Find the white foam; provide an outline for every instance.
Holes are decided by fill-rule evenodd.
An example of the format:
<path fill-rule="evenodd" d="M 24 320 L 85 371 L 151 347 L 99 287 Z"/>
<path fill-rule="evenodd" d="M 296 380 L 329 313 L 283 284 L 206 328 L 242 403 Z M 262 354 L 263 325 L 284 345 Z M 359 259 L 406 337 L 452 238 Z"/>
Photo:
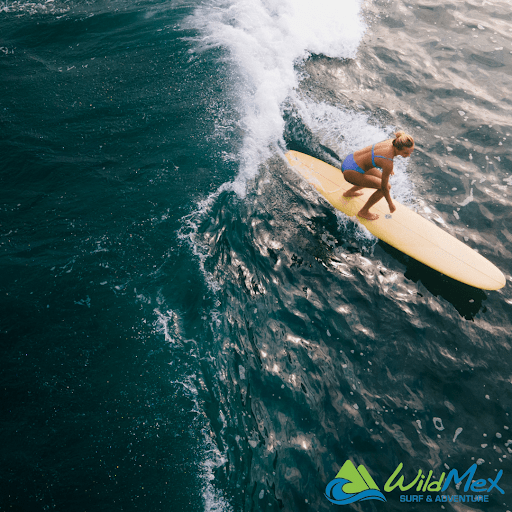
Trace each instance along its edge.
<path fill-rule="evenodd" d="M 201 464 L 203 481 L 203 496 L 205 508 L 205 512 L 233 512 L 233 508 L 222 492 L 214 485 L 215 477 L 215 470 L 225 464 L 226 460 L 222 455 L 213 441 L 207 429 L 203 429 L 204 443 L 203 450 L 204 448 L 203 459 Z"/>
<path fill-rule="evenodd" d="M 190 411 L 196 415 L 193 427 L 198 428 L 202 424 L 201 432 L 202 438 L 197 452 L 199 475 L 202 481 L 202 495 L 204 502 L 204 511 L 209 512 L 233 512 L 233 508 L 224 494 L 223 490 L 216 485 L 215 478 L 216 470 L 226 464 L 226 459 L 220 451 L 211 434 L 212 430 L 205 411 L 197 386 L 197 376 L 193 369 L 179 376 L 178 380 L 171 380 L 171 383 L 181 388 L 185 396 L 191 401 L 193 405 Z M 178 313 L 165 307 L 165 300 L 159 293 L 155 300 L 161 307 L 154 309 L 156 319 L 153 324 L 156 333 L 163 334 L 167 343 L 178 352 L 179 348 L 184 346 L 182 319 Z M 189 340 L 186 351 L 187 354 L 192 355 L 195 360 L 198 355 L 196 348 Z M 226 422 L 220 410 L 220 418 L 224 427 Z M 177 354 L 175 361 L 180 361 Z M 143 301 L 147 301 L 146 296 Z"/>
<path fill-rule="evenodd" d="M 181 331 L 180 326 L 181 320 L 175 311 L 168 309 L 167 311 L 161 312 L 159 308 L 155 308 L 154 312 L 157 317 L 157 320 L 155 324 L 155 330 L 156 332 L 164 335 L 166 342 L 172 345 L 181 345 Z"/>
<path fill-rule="evenodd" d="M 365 30 L 365 26 L 360 14 L 361 0 L 347 0 L 335 2 L 331 0 L 282 0 L 276 3 L 265 0 L 209 0 L 202 4 L 187 21 L 186 25 L 199 31 L 201 35 L 197 37 L 195 51 L 200 52 L 213 48 L 226 49 L 235 74 L 242 77 L 237 86 L 237 102 L 241 107 L 242 127 L 244 131 L 244 140 L 242 152 L 240 156 L 241 170 L 232 187 L 239 196 L 244 196 L 247 181 L 255 176 L 259 165 L 270 156 L 271 148 L 281 140 L 284 127 L 281 107 L 284 101 L 299 84 L 299 75 L 295 66 L 312 53 L 341 58 L 353 58 Z"/>
<path fill-rule="evenodd" d="M 199 202 L 196 209 L 191 213 L 182 218 L 182 226 L 177 233 L 178 239 L 183 241 L 188 244 L 194 255 L 197 257 L 200 269 L 205 278 L 208 285 L 211 291 L 216 292 L 220 290 L 220 286 L 211 273 L 206 270 L 205 263 L 208 256 L 210 248 L 207 242 L 201 239 L 198 235 L 198 227 L 208 213 L 211 206 L 220 194 L 224 191 L 229 188 L 230 184 L 226 183 L 221 186 L 217 191 L 211 194 L 204 200 Z"/>
<path fill-rule="evenodd" d="M 21 0 L 16 1 L 8 0 L 10 1 L 5 1 L 0 4 L 0 13 L 15 13 L 19 16 L 25 15 L 44 14 L 62 14 L 67 12 L 70 10 L 68 6 L 56 5 L 54 0 L 29 1 Z"/>

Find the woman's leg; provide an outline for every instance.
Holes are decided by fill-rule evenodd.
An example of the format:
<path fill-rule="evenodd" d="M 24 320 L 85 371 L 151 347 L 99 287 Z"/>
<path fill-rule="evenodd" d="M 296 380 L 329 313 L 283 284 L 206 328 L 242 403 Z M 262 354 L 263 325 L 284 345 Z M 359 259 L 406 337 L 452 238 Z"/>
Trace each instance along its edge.
<path fill-rule="evenodd" d="M 373 206 L 384 197 L 384 192 L 381 190 L 376 190 L 370 197 L 365 205 L 360 210 L 357 215 L 368 220 L 375 220 L 380 217 L 376 214 L 369 212 L 369 209 Z"/>
<path fill-rule="evenodd" d="M 345 180 L 354 186 L 343 194 L 344 197 L 354 197 L 362 194 L 357 192 L 363 188 L 370 188 L 377 189 L 370 197 L 367 202 L 358 213 L 359 216 L 368 220 L 374 220 L 378 218 L 378 215 L 369 212 L 369 209 L 385 196 L 381 189 L 382 185 L 382 172 L 376 168 L 372 168 L 363 174 L 352 170 L 347 170 L 343 173 Z"/>
<path fill-rule="evenodd" d="M 343 197 L 355 197 L 360 196 L 364 193 L 358 191 L 365 187 L 357 186 L 353 186 L 352 188 L 346 191 L 343 195 Z"/>

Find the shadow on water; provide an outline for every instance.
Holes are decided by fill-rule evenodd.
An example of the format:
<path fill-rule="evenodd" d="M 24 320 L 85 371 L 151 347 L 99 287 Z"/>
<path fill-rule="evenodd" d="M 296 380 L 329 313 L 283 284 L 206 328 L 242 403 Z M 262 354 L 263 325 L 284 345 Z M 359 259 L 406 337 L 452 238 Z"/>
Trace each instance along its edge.
<path fill-rule="evenodd" d="M 462 283 L 442 274 L 435 270 L 403 253 L 384 242 L 379 241 L 379 245 L 386 253 L 407 267 L 404 276 L 416 283 L 420 281 L 427 290 L 434 295 L 441 297 L 451 303 L 460 315 L 466 319 L 473 320 L 475 316 L 479 311 L 486 312 L 487 308 L 483 305 L 483 301 L 487 299 L 487 294 L 482 290 Z"/>

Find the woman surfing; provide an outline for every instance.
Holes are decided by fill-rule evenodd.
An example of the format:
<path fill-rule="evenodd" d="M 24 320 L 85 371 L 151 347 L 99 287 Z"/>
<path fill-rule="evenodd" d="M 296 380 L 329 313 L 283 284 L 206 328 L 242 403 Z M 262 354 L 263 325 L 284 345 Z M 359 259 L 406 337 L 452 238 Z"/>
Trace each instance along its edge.
<path fill-rule="evenodd" d="M 390 196 L 390 190 L 389 177 L 394 174 L 393 167 L 393 159 L 397 156 L 408 158 L 414 150 L 414 139 L 402 131 L 397 131 L 394 139 L 389 139 L 361 149 L 347 156 L 342 163 L 342 170 L 344 178 L 354 186 L 343 194 L 344 197 L 353 197 L 362 195 L 361 189 L 366 188 L 378 189 L 371 196 L 357 215 L 368 220 L 376 220 L 378 215 L 370 212 L 369 209 L 385 196 L 391 213 L 396 209 Z"/>

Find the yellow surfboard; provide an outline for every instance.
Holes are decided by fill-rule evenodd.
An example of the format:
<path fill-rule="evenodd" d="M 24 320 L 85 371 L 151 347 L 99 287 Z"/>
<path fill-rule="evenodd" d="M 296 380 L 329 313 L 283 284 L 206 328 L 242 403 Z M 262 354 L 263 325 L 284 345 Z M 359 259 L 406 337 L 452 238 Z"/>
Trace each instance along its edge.
<path fill-rule="evenodd" d="M 391 215 L 386 200 L 381 200 L 371 210 L 380 216 L 377 220 L 371 221 L 357 217 L 359 221 L 375 236 L 404 253 L 445 275 L 474 287 L 487 290 L 496 290 L 502 288 L 506 283 L 505 277 L 499 269 L 480 254 L 434 224 L 398 202 L 394 201 L 397 210 Z M 290 165 L 321 193 L 334 207 L 349 216 L 355 216 L 375 190 L 363 189 L 363 196 L 344 198 L 343 193 L 352 186 L 344 178 L 340 170 L 316 158 L 294 151 L 288 151 L 286 156 Z"/>

